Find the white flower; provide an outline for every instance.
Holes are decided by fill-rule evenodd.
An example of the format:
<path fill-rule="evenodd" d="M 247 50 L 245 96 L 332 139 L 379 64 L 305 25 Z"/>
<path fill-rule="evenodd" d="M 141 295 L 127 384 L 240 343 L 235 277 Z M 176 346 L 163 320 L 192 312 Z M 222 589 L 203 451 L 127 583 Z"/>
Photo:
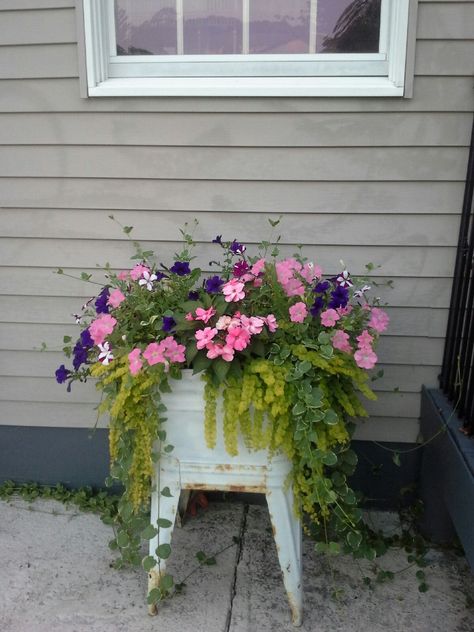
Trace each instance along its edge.
<path fill-rule="evenodd" d="M 73 314 L 75 313 L 71 314 L 75 319 L 76 324 L 81 324 L 82 322 L 82 317 L 78 314 Z"/>
<path fill-rule="evenodd" d="M 100 352 L 98 357 L 98 361 L 105 365 L 109 365 L 110 361 L 114 359 L 114 357 L 111 351 L 110 350 L 110 346 L 108 342 L 104 342 L 104 343 L 98 345 Z"/>
<path fill-rule="evenodd" d="M 144 271 L 143 274 L 143 278 L 139 280 L 139 285 L 142 286 L 146 286 L 147 290 L 151 291 L 153 286 L 153 282 L 157 280 L 157 276 L 154 274 L 150 274 L 150 272 L 148 271 Z"/>
<path fill-rule="evenodd" d="M 350 279 L 350 275 L 349 273 L 345 268 L 342 273 L 338 276 L 336 280 L 338 284 L 342 287 L 352 287 L 353 285 L 352 281 Z"/>
<path fill-rule="evenodd" d="M 361 298 L 365 293 L 371 289 L 371 286 L 367 285 L 364 285 L 363 287 L 356 291 L 355 291 L 353 296 L 356 298 Z"/>

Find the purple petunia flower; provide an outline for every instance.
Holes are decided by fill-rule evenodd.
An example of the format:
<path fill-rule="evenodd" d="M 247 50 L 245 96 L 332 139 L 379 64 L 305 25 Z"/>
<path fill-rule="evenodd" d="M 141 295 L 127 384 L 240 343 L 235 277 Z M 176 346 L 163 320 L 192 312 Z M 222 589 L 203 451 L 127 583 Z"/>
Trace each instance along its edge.
<path fill-rule="evenodd" d="M 73 366 L 76 371 L 80 368 L 81 365 L 87 362 L 88 353 L 88 349 L 82 345 L 80 340 L 78 340 L 73 350 Z"/>
<path fill-rule="evenodd" d="M 109 309 L 107 303 L 109 296 L 109 288 L 105 286 L 100 293 L 95 301 L 95 306 L 97 314 L 109 314 Z"/>
<path fill-rule="evenodd" d="M 174 263 L 174 265 L 170 268 L 170 272 L 177 274 L 179 276 L 184 276 L 190 274 L 191 270 L 190 269 L 189 262 L 186 261 L 182 262 L 178 261 Z"/>
<path fill-rule="evenodd" d="M 195 301 L 197 301 L 199 298 L 199 292 L 197 291 L 190 291 L 188 294 L 188 300 Z"/>
<path fill-rule="evenodd" d="M 238 242 L 234 239 L 230 246 L 230 250 L 235 254 L 240 255 L 244 253 L 246 249 L 246 246 Z"/>
<path fill-rule="evenodd" d="M 89 329 L 86 329 L 81 332 L 80 337 L 80 341 L 85 348 L 89 349 L 93 347 L 94 343 L 90 334 Z"/>
<path fill-rule="evenodd" d="M 320 297 L 316 297 L 316 298 L 311 308 L 310 307 L 310 312 L 313 317 L 317 317 L 323 308 L 324 306 L 324 302 L 322 298 Z"/>
<path fill-rule="evenodd" d="M 61 384 L 65 382 L 71 373 L 71 371 L 66 369 L 64 364 L 63 364 L 59 366 L 59 367 L 55 372 L 56 380 L 58 384 Z"/>
<path fill-rule="evenodd" d="M 329 303 L 328 302 L 328 307 L 332 309 L 336 309 L 340 307 L 344 307 L 347 305 L 349 298 L 349 293 L 347 289 L 340 285 L 335 289 L 335 290 L 331 292 L 331 299 Z"/>
<path fill-rule="evenodd" d="M 224 280 L 216 275 L 206 280 L 205 285 L 205 290 L 210 294 L 214 294 L 218 293 L 221 289 L 222 285 L 224 284 Z"/>
<path fill-rule="evenodd" d="M 236 263 L 233 268 L 233 276 L 236 277 L 240 277 L 244 275 L 249 269 L 249 266 L 247 262 L 243 260 L 241 260 Z"/>
<path fill-rule="evenodd" d="M 331 284 L 327 281 L 322 281 L 317 284 L 313 290 L 313 292 L 318 293 L 322 293 L 326 292 L 329 288 Z"/>
<path fill-rule="evenodd" d="M 163 319 L 162 330 L 166 332 L 170 332 L 176 325 L 176 322 L 173 317 L 164 316 Z"/>

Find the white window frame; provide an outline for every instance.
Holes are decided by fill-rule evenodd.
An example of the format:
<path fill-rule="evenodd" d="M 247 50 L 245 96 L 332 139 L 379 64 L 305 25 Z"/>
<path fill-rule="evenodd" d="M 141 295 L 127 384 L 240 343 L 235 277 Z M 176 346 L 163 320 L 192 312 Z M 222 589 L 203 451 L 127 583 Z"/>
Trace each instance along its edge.
<path fill-rule="evenodd" d="M 87 97 L 136 96 L 280 96 L 284 97 L 323 96 L 404 96 L 410 4 L 410 0 L 382 0 L 380 40 L 380 52 L 372 54 L 243 55 L 171 55 L 117 56 L 116 50 L 113 0 L 82 0 L 84 27 L 87 85 Z M 315 50 L 315 29 L 311 28 L 309 48 Z M 249 46 L 244 27 L 243 40 L 244 50 Z M 311 10 L 316 11 L 316 0 L 311 1 Z M 244 0 L 244 24 L 248 3 Z M 178 20 L 178 35 L 181 28 Z"/>

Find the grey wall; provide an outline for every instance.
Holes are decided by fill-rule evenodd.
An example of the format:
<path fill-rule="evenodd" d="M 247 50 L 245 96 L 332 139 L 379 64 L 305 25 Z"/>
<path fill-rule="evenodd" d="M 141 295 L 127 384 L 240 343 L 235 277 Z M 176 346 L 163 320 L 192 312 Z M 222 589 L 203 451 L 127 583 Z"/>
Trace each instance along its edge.
<path fill-rule="evenodd" d="M 76 312 L 92 288 L 51 272 L 58 265 L 75 274 L 107 261 L 119 269 L 128 265 L 131 247 L 107 216 L 112 211 L 123 223 L 135 226 L 135 236 L 151 243 L 164 261 L 175 251 L 178 227 L 195 216 L 200 222 L 197 238 L 206 240 L 219 233 L 248 242 L 267 235 L 267 217 L 283 214 L 283 243 L 307 243 L 307 253 L 329 273 L 337 273 L 341 256 L 354 273 L 363 273 L 365 262 L 377 262 L 376 281 L 392 278 L 396 289 L 378 292 L 390 303 L 391 326 L 379 349 L 385 378 L 375 383 L 380 399 L 368 407 L 373 419 L 359 428 L 358 437 L 403 442 L 417 440 L 421 384 L 435 385 L 442 355 L 473 106 L 474 2 L 422 1 L 419 8 L 413 99 L 351 98 L 270 99 L 202 98 L 138 98 L 80 99 L 74 1 L 70 0 L 0 0 L 0 293 L 0 425 L 90 427 L 95 421 L 93 405 L 97 398 L 93 388 L 77 389 L 70 395 L 50 377 L 62 359 L 59 351 L 64 333 L 77 333 L 70 314 Z M 200 263 L 209 261 L 210 250 L 206 247 Z M 51 350 L 37 352 L 43 340 Z"/>

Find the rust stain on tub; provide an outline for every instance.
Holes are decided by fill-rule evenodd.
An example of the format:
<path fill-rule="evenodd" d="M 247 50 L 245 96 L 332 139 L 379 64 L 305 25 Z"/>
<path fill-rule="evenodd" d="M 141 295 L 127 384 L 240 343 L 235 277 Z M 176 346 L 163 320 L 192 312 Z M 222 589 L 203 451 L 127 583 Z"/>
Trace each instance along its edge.
<path fill-rule="evenodd" d="M 210 484 L 193 483 L 191 484 L 185 484 L 182 489 L 192 489 L 204 491 L 218 491 L 239 492 L 262 493 L 266 493 L 266 488 L 265 484 L 257 485 L 225 485 L 216 483 Z"/>

